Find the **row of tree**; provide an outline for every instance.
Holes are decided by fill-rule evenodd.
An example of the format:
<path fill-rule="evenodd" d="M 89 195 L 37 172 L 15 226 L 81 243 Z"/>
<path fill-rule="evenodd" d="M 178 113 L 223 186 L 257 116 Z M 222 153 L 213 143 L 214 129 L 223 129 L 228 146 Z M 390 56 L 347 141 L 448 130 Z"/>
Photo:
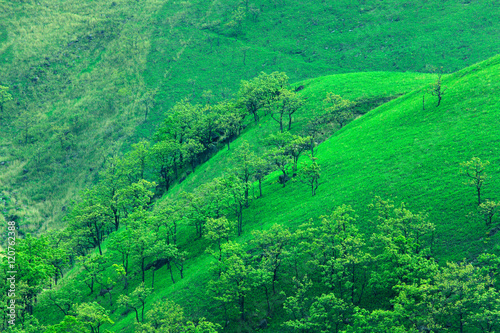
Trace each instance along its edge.
<path fill-rule="evenodd" d="M 206 225 L 221 219 L 236 219 L 234 233 L 239 236 L 243 231 L 243 211 L 251 199 L 250 190 L 254 181 L 259 183 L 259 198 L 262 194 L 262 181 L 272 170 L 281 169 L 280 181 L 284 187 L 289 179 L 296 177 L 309 185 L 313 196 L 318 186 L 320 169 L 313 156 L 315 143 L 313 136 L 293 135 L 284 130 L 284 114 L 288 119 L 288 128 L 292 128 L 292 116 L 304 102 L 289 88 L 288 79 L 284 73 L 273 73 L 269 75 L 263 73 L 251 81 L 243 81 L 237 99 L 212 105 L 192 105 L 186 100 L 177 103 L 155 136 L 156 143 L 142 141 L 132 146 L 132 150 L 121 158 L 109 158 L 97 184 L 83 192 L 66 217 L 68 226 L 64 231 L 50 233 L 47 238 L 27 238 L 27 244 L 45 244 L 46 250 L 40 251 L 28 260 L 39 260 L 37 279 L 29 281 L 23 304 L 19 309 L 22 318 L 30 317 L 39 292 L 53 284 L 57 285 L 65 270 L 78 261 L 81 268 L 82 283 L 87 286 L 89 295 L 107 298 L 110 307 L 119 306 L 135 310 L 137 322 L 144 322 L 144 298 L 154 287 L 154 272 L 166 265 L 174 284 L 176 273 L 182 278 L 187 253 L 177 246 L 179 224 L 193 225 L 198 238 L 214 232 Z M 263 113 L 271 115 L 280 125 L 280 132 L 267 138 L 264 143 L 268 150 L 262 155 L 255 154 L 245 141 L 234 154 L 232 160 L 233 167 L 222 176 L 197 188 L 194 192 L 181 194 L 176 202 L 168 201 L 151 209 L 151 199 L 158 188 L 155 182 L 146 180 L 152 178 L 158 181 L 166 191 L 187 167 L 194 168 L 218 149 L 220 143 L 229 143 L 243 130 L 245 115 L 252 115 L 254 121 L 258 121 Z M 76 300 L 84 300 L 87 296 L 80 294 L 62 296 L 55 289 L 45 293 L 45 302 L 59 309 L 64 316 L 69 314 Z M 129 281 L 138 275 L 144 285 L 147 270 L 151 270 L 151 289 L 143 285 L 132 291 L 128 291 Z M 299 174 L 298 159 L 308 149 L 313 163 L 304 163 Z M 121 297 L 115 305 L 113 301 L 119 283 L 129 296 Z M 108 237 L 108 256 L 103 252 L 102 243 Z M 329 122 L 318 118 L 315 123 L 322 125 Z M 95 247 L 99 255 L 88 255 Z M 139 317 L 140 307 L 136 304 L 142 304 L 142 313 Z M 33 272 L 25 272 L 30 277 Z"/>

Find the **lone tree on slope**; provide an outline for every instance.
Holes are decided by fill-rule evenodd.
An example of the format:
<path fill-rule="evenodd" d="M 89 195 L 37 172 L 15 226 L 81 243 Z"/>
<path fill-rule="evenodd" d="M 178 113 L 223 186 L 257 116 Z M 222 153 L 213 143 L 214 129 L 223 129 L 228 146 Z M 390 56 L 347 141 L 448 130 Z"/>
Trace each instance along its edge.
<path fill-rule="evenodd" d="M 485 185 L 485 181 L 488 177 L 486 173 L 484 172 L 489 163 L 488 161 L 482 162 L 480 158 L 474 157 L 469 161 L 463 162 L 460 164 L 462 168 L 460 172 L 468 177 L 468 179 L 462 183 L 468 186 L 475 187 L 477 192 L 478 206 L 482 205 L 481 204 L 481 188 Z"/>

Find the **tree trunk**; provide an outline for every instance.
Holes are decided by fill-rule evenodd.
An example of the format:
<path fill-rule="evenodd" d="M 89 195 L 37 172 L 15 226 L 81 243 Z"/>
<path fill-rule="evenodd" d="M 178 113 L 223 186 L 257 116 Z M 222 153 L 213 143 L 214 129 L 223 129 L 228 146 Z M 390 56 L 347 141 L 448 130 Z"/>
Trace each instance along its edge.
<path fill-rule="evenodd" d="M 145 280 L 145 271 L 144 264 L 145 260 L 144 256 L 141 260 L 141 265 L 142 277 L 142 281 L 144 284 Z"/>

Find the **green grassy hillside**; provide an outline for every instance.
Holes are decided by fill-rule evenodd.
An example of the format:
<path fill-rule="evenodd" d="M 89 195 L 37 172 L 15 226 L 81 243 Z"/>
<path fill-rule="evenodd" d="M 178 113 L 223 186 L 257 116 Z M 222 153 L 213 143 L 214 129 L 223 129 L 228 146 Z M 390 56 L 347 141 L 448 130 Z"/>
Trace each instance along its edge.
<path fill-rule="evenodd" d="M 375 215 L 367 207 L 376 195 L 406 202 L 412 211 L 428 212 L 430 221 L 436 225 L 433 254 L 442 264 L 450 260 L 473 260 L 480 252 L 498 253 L 498 235 L 488 237 L 484 221 L 474 213 L 476 209 L 474 189 L 463 185 L 464 176 L 459 173 L 460 163 L 476 156 L 491 163 L 487 171 L 490 177 L 483 191 L 484 197 L 497 201 L 500 187 L 498 138 L 494 129 L 498 127 L 500 56 L 488 60 L 444 77 L 443 84 L 447 89 L 440 106 L 436 107 L 437 99 L 427 93 L 430 82 L 435 80 L 434 76 L 417 74 L 375 73 L 337 75 L 299 82 L 305 87 L 301 93 L 309 102 L 298 118 L 293 130 L 299 132 L 305 118 L 318 111 L 321 101 L 327 92 L 333 91 L 347 98 L 381 99 L 406 93 L 402 96 L 384 104 L 353 121 L 319 146 L 317 156 L 322 172 L 317 196 L 312 197 L 308 188 L 302 183 L 290 183 L 283 187 L 277 183 L 278 172 L 273 173 L 263 184 L 264 197 L 252 200 L 249 208 L 244 210 L 244 233 L 237 241 L 246 245 L 252 237 L 251 230 L 266 230 L 276 223 L 283 224 L 293 229 L 312 218 L 314 221 L 341 204 L 350 204 L 362 218 L 358 221 L 359 229 L 368 237 L 374 229 Z M 211 257 L 203 252 L 208 243 L 204 240 L 192 241 L 194 234 L 193 227 L 181 226 L 179 244 L 190 253 L 185 270 L 185 278 L 172 285 L 166 267 L 156 273 L 156 289 L 148 304 L 163 297 L 179 302 L 194 319 L 204 316 L 213 321 L 221 321 L 220 310 L 206 293 Z M 245 140 L 254 144 L 256 152 L 260 150 L 260 139 L 277 129 L 276 124 L 267 116 L 258 125 L 251 127 L 234 142 L 231 149 L 222 151 L 200 167 L 181 184 L 173 188 L 164 198 L 174 198 L 180 189 L 189 191 L 216 176 L 226 168 L 228 156 Z M 123 317 L 118 310 L 111 315 L 116 324 L 108 328 L 114 331 L 131 332 L 135 316 L 131 313 Z M 268 331 L 279 331 L 285 316 L 284 311 L 276 310 Z M 67 275 L 65 283 L 68 288 L 79 288 L 78 267 Z M 422 97 L 425 93 L 426 106 L 422 109 Z M 38 309 L 40 314 L 52 310 Z M 261 306 L 251 303 L 249 308 Z M 256 318 L 263 315 L 255 312 Z"/>
<path fill-rule="evenodd" d="M 72 198 L 86 185 L 93 182 L 106 157 L 122 152 L 141 138 L 149 138 L 171 105 L 188 95 L 194 102 L 227 98 L 234 92 L 240 80 L 253 77 L 260 72 L 286 71 L 293 82 L 326 74 L 365 71 L 399 71 L 428 72 L 433 68 L 443 67 L 445 72 L 455 71 L 498 53 L 499 5 L 494 1 L 416 1 L 411 2 L 370 0 L 357 3 L 350 1 L 321 2 L 216 0 L 212 1 L 96 1 L 92 2 L 41 0 L 2 3 L 0 10 L 0 85 L 9 87 L 15 101 L 6 104 L 0 123 L 0 162 L 6 162 L 0 169 L 0 183 L 8 203 L 8 219 L 16 218 L 25 230 L 34 231 L 58 224 Z M 149 118 L 144 121 L 146 110 Z"/>

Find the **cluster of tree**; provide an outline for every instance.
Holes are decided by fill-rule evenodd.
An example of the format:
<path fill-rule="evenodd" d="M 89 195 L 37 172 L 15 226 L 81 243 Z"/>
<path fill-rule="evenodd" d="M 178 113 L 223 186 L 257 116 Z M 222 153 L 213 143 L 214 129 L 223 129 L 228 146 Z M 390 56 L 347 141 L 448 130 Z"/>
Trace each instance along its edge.
<path fill-rule="evenodd" d="M 80 293 L 63 296 L 55 288 L 46 292 L 43 298 L 45 303 L 58 309 L 66 317 L 77 300 L 83 301 L 90 296 L 101 297 L 113 308 L 122 307 L 135 312 L 137 322 L 143 322 L 146 299 L 155 287 L 155 272 L 164 266 L 168 269 L 173 284 L 178 274 L 182 278 L 187 253 L 177 245 L 179 224 L 192 225 L 198 238 L 207 237 L 218 241 L 219 263 L 223 261 L 224 240 L 229 241 L 229 234 L 240 236 L 243 231 L 243 213 L 252 198 L 257 198 L 253 184 L 258 183 L 258 197 L 262 196 L 262 181 L 272 171 L 281 170 L 279 181 L 284 187 L 290 179 L 294 178 L 308 185 L 314 196 L 319 185 L 320 168 L 314 157 L 315 137 L 321 126 L 335 119 L 341 128 L 346 121 L 339 122 L 337 112 L 349 113 L 354 104 L 330 93 L 325 101 L 328 110 L 320 121 L 316 119 L 310 136 L 293 135 L 284 129 L 284 119 L 288 120 L 287 129 L 292 127 L 293 114 L 305 103 L 290 88 L 286 74 L 276 72 L 269 75 L 264 73 L 249 81 L 242 81 L 240 91 L 235 99 L 215 104 L 193 105 L 186 100 L 177 103 L 155 135 L 155 143 L 142 141 L 132 146 L 132 150 L 122 157 L 113 157 L 105 160 L 106 166 L 100 174 L 97 184 L 83 192 L 66 217 L 67 229 L 49 233 L 51 248 L 44 258 L 46 266 L 36 282 L 38 289 L 27 294 L 23 315 L 31 315 L 34 301 L 42 289 L 57 284 L 67 268 L 78 262 L 81 272 L 81 283 L 85 286 Z M 264 139 L 266 150 L 259 155 L 244 141 L 233 154 L 230 167 L 222 176 L 200 186 L 191 193 L 181 193 L 175 202 L 168 200 L 153 206 L 152 197 L 168 190 L 174 180 L 182 181 L 180 174 L 194 172 L 196 165 L 208 159 L 221 145 L 229 145 L 244 127 L 244 119 L 249 114 L 256 123 L 262 115 L 270 115 L 279 125 L 279 132 Z M 309 150 L 312 163 L 302 163 L 299 171 L 299 157 Z M 129 284 L 136 278 L 142 283 L 133 290 L 129 290 Z M 275 267 L 272 278 L 274 295 L 278 268 Z M 145 286 L 147 271 L 151 271 L 151 285 Z M 102 242 L 108 238 L 107 252 L 102 249 Z M 117 285 L 123 285 L 123 291 L 118 292 Z M 267 302 L 270 308 L 269 294 L 266 288 Z M 28 240 L 46 242 L 45 238 Z M 96 248 L 99 253 L 90 253 Z M 224 275 L 221 269 L 219 277 Z"/>
<path fill-rule="evenodd" d="M 378 216 L 374 224 L 375 231 L 369 239 L 356 228 L 357 218 L 350 206 L 337 207 L 330 215 L 322 216 L 319 223 L 310 222 L 300 226 L 293 234 L 285 226 L 275 225 L 267 230 L 255 231 L 249 250 L 231 240 L 231 224 L 226 218 L 212 219 L 207 223 L 207 238 L 213 243 L 210 252 L 214 256 L 213 273 L 207 293 L 220 304 L 221 314 L 225 323 L 240 323 L 254 329 L 262 326 L 283 307 L 289 315 L 281 330 L 293 332 L 372 332 L 470 331 L 492 332 L 500 328 L 500 312 L 498 270 L 500 259 L 490 254 L 480 255 L 475 264 L 463 262 L 439 266 L 430 253 L 435 225 L 427 221 L 427 215 L 411 213 L 403 204 L 396 206 L 391 202 L 377 198 L 372 205 Z"/>

